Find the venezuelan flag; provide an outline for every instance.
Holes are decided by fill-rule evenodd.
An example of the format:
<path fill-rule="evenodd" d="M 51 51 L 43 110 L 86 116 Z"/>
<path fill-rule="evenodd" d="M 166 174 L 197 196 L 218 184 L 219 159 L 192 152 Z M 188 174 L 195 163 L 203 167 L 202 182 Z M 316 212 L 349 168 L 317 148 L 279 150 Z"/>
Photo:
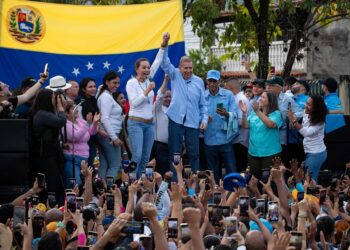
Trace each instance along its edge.
<path fill-rule="evenodd" d="M 141 57 L 148 58 L 152 64 L 162 41 L 162 34 L 167 31 L 172 35 L 169 48 L 169 56 L 175 66 L 184 52 L 183 21 L 181 0 L 176 0 L 138 5 L 100 6 L 88 6 L 66 5 L 18 0 L 0 0 L 0 18 L 1 22 L 0 39 L 0 79 L 13 87 L 18 86 L 21 80 L 27 76 L 38 77 L 40 72 L 44 71 L 44 65 L 48 62 L 50 76 L 62 75 L 68 80 L 75 80 L 79 82 L 83 77 L 92 77 L 100 84 L 105 73 L 109 70 L 115 70 L 121 75 L 122 91 L 127 81 L 134 73 L 134 62 Z M 159 85 L 163 77 L 161 70 L 155 75 L 155 80 Z"/>

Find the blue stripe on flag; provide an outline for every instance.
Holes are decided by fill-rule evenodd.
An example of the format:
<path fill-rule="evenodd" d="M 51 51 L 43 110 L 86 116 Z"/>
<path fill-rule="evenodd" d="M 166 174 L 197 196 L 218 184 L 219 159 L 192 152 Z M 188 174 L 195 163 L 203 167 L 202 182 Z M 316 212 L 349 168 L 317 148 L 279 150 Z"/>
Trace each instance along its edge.
<path fill-rule="evenodd" d="M 50 77 L 57 75 L 62 75 L 68 80 L 75 80 L 79 82 L 83 77 L 93 77 L 98 85 L 102 83 L 103 75 L 109 70 L 116 70 L 121 76 L 121 85 L 119 90 L 125 92 L 125 87 L 126 83 L 134 73 L 134 64 L 137 59 L 143 57 L 148 58 L 152 63 L 159 49 L 123 54 L 101 55 L 66 55 L 40 52 L 36 52 L 12 49 L 4 48 L 0 48 L 0 80 L 10 85 L 11 89 L 20 86 L 20 82 L 27 76 L 32 76 L 37 79 L 39 78 L 39 73 L 43 71 L 45 63 L 49 63 L 49 71 Z M 177 66 L 181 57 L 184 55 L 184 42 L 179 42 L 169 46 L 169 56 L 172 63 Z M 158 89 L 162 82 L 164 74 L 160 68 L 154 78 Z"/>

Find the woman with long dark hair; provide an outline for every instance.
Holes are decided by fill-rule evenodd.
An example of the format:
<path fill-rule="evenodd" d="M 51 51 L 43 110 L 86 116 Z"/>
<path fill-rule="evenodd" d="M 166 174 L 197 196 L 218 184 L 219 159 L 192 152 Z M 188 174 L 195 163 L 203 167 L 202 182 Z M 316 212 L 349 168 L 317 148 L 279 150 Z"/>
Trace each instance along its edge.
<path fill-rule="evenodd" d="M 79 115 L 82 119 L 86 120 L 88 124 L 92 125 L 94 115 L 100 112 L 97 104 L 96 93 L 96 82 L 93 78 L 87 77 L 81 80 L 79 84 L 79 96 L 80 100 L 84 99 L 79 110 Z M 97 153 L 98 142 L 97 141 L 97 135 L 92 135 L 88 143 L 89 147 L 89 151 L 88 166 L 92 166 Z M 99 129 L 98 132 L 99 135 L 106 138 L 108 137 L 107 133 L 103 129 Z"/>
<path fill-rule="evenodd" d="M 307 171 L 317 183 L 318 175 L 320 169 L 327 158 L 327 152 L 326 147 L 324 141 L 324 135 L 325 121 L 327 113 L 328 113 L 326 105 L 322 97 L 317 95 L 312 95 L 314 96 L 310 96 L 305 104 L 305 107 L 302 124 L 299 123 L 290 109 L 287 114 L 288 117 L 294 126 L 304 138 L 303 141 L 304 150 L 306 157 L 305 163 L 308 169 Z"/>
<path fill-rule="evenodd" d="M 247 108 L 244 102 L 240 101 L 239 105 L 242 111 L 242 127 L 251 129 L 250 130 L 248 152 L 248 161 L 251 173 L 257 178 L 261 180 L 263 169 L 270 168 L 273 158 L 279 155 L 282 150 L 279 137 L 279 129 L 282 125 L 283 120 L 280 112 L 278 109 L 278 101 L 276 96 L 270 92 L 263 92 L 260 97 L 258 102 L 253 102 L 253 110 L 247 118 Z"/>
<path fill-rule="evenodd" d="M 116 177 L 120 170 L 121 162 L 121 149 L 122 141 L 118 138 L 122 127 L 122 109 L 118 103 L 114 100 L 112 95 L 117 89 L 120 85 L 120 76 L 114 71 L 109 71 L 104 75 L 103 80 L 103 84 L 98 94 L 97 99 L 97 103 L 101 113 L 101 125 L 108 135 L 107 137 L 98 136 L 99 147 L 100 153 L 100 166 L 98 172 L 99 177 L 104 178 L 108 176 Z"/>
<path fill-rule="evenodd" d="M 32 170 L 32 174 L 40 173 L 44 173 L 46 176 L 47 192 L 56 192 L 56 197 L 58 201 L 63 201 L 64 197 L 64 191 L 62 179 L 62 176 L 64 164 L 64 159 L 59 137 L 61 128 L 66 124 L 66 115 L 64 111 L 66 102 L 62 94 L 57 94 L 53 91 L 49 89 L 44 89 L 39 91 L 32 108 L 32 112 L 30 118 L 32 132 L 31 145 L 30 150 Z"/>

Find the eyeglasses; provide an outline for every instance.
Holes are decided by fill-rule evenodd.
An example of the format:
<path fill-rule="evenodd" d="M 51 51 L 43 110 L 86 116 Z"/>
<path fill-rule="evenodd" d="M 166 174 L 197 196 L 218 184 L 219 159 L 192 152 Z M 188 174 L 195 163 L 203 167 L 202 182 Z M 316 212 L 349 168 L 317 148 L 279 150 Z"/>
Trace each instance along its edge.
<path fill-rule="evenodd" d="M 218 80 L 212 79 L 208 79 L 208 83 L 216 83 L 214 84 L 218 83 Z"/>

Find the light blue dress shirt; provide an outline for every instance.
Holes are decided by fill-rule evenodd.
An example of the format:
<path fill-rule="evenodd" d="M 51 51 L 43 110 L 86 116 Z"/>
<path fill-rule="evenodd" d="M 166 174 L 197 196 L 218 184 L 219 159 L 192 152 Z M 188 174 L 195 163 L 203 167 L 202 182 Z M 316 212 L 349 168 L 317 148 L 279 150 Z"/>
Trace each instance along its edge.
<path fill-rule="evenodd" d="M 344 109 L 342 105 L 341 101 L 338 96 L 337 93 L 329 93 L 328 95 L 324 96 L 324 100 L 327 107 L 329 111 L 337 110 L 341 110 L 343 111 Z"/>
<path fill-rule="evenodd" d="M 232 134 L 229 137 L 227 131 L 226 126 L 228 122 L 228 118 L 220 115 L 216 112 L 217 108 L 217 104 L 222 103 L 227 112 L 232 113 L 237 117 L 238 110 L 232 92 L 222 88 L 218 88 L 220 89 L 216 95 L 212 95 L 209 90 L 205 90 L 205 98 L 207 102 L 208 106 L 208 115 L 213 119 L 208 123 L 208 127 L 204 135 L 205 144 L 210 146 L 215 145 L 223 145 L 228 143 L 232 141 L 236 135 Z"/>
<path fill-rule="evenodd" d="M 201 122 L 207 123 L 208 119 L 207 104 L 205 99 L 204 86 L 203 80 L 197 76 L 193 75 L 187 80 L 184 79 L 180 71 L 172 65 L 168 56 L 168 51 L 166 47 L 161 66 L 161 67 L 167 75 L 168 74 L 171 80 L 171 87 L 172 97 L 170 105 L 166 113 L 170 119 L 176 123 L 184 125 L 186 127 L 195 128 L 199 128 Z"/>
<path fill-rule="evenodd" d="M 280 129 L 280 142 L 283 146 L 287 144 L 287 125 L 286 121 L 287 119 L 288 103 L 291 103 L 291 109 L 295 116 L 299 119 L 304 116 L 303 115 L 303 109 L 301 109 L 297 103 L 291 97 L 286 94 L 282 92 L 281 92 L 278 97 L 278 104 L 279 110 L 281 113 L 283 121 L 282 127 Z"/>
<path fill-rule="evenodd" d="M 248 151 L 250 155 L 257 157 L 265 157 L 280 153 L 282 149 L 279 138 L 279 128 L 281 128 L 283 122 L 282 117 L 280 111 L 276 110 L 268 115 L 269 119 L 276 123 L 277 128 L 268 128 L 263 122 L 257 115 L 253 110 L 249 116 L 248 116 L 247 120 L 250 125 L 250 131 L 249 144 Z"/>

